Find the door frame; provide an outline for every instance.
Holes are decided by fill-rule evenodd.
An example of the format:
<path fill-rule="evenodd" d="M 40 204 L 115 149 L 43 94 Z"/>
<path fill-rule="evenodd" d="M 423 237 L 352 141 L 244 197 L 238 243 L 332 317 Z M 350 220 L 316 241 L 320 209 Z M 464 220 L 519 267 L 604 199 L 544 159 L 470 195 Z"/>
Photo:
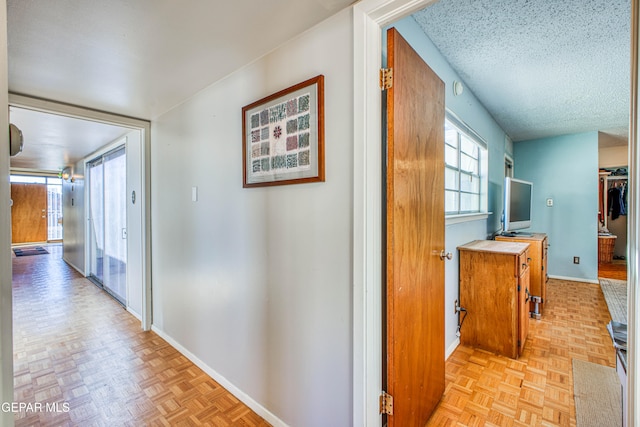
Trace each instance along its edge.
<path fill-rule="evenodd" d="M 354 178 L 353 282 L 353 425 L 382 426 L 382 418 L 379 412 L 379 398 L 382 388 L 382 262 L 382 171 L 382 92 L 379 85 L 379 72 L 382 55 L 382 28 L 387 25 L 436 1 L 434 0 L 363 0 L 353 6 L 354 98 Z"/>
<path fill-rule="evenodd" d="M 150 149 L 151 145 L 150 132 L 151 125 L 149 121 L 133 118 L 118 115 L 31 97 L 9 93 L 9 105 L 26 109 L 117 126 L 140 131 L 142 136 L 141 151 L 141 176 L 142 182 L 140 195 L 138 199 L 142 205 L 141 247 L 143 264 L 142 273 L 142 302 L 141 325 L 143 330 L 147 331 L 151 329 L 152 321 L 151 262 L 151 231 L 150 210 L 151 206 L 150 199 Z M 87 241 L 85 235 L 85 246 Z"/>
<path fill-rule="evenodd" d="M 353 6 L 354 97 L 353 102 L 354 143 L 353 268 L 353 425 L 381 426 L 383 421 L 379 413 L 379 396 L 382 389 L 382 344 L 381 259 L 382 239 L 381 214 L 381 166 L 382 162 L 381 147 L 381 91 L 379 87 L 379 72 L 382 54 L 382 28 L 436 1 L 432 0 L 362 0 Z M 640 47 L 638 25 L 640 13 L 639 0 L 632 0 L 631 117 L 629 144 L 630 221 L 629 226 L 629 259 L 637 261 L 629 263 L 629 283 L 637 283 L 639 265 L 637 244 L 640 240 L 640 227 L 637 214 L 640 210 L 640 193 L 637 187 L 639 180 L 640 152 L 637 148 L 640 138 L 637 127 L 640 117 L 638 105 L 638 51 Z M 631 358 L 629 359 L 627 420 L 639 421 L 640 395 L 637 382 L 638 346 L 635 331 L 640 329 L 640 321 L 635 308 L 640 301 L 640 295 L 633 286 L 629 286 L 629 343 Z"/>

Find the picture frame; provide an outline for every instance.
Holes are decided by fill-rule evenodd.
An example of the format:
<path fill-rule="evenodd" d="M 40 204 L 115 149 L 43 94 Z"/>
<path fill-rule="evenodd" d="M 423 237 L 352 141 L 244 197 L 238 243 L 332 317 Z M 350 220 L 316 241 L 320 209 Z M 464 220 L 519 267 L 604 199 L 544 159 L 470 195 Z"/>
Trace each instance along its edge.
<path fill-rule="evenodd" d="M 283 185 L 325 181 L 324 134 L 324 75 L 319 75 L 242 107 L 242 116 L 243 138 L 242 142 L 243 156 L 243 188 Z"/>

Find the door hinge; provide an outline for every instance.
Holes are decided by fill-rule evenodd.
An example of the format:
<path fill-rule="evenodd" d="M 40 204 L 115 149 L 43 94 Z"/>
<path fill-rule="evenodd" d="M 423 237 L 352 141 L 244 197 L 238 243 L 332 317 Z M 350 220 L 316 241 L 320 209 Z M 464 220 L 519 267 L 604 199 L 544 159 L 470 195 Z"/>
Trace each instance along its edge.
<path fill-rule="evenodd" d="M 521 289 L 520 285 L 517 285 L 517 291 L 520 292 L 521 290 Z"/>
<path fill-rule="evenodd" d="M 383 391 L 381 395 L 380 396 L 380 414 L 391 415 L 393 415 L 393 397 L 389 394 Z"/>
<path fill-rule="evenodd" d="M 380 70 L 380 84 L 381 90 L 387 90 L 391 88 L 393 84 L 393 69 L 391 68 L 384 68 Z"/>

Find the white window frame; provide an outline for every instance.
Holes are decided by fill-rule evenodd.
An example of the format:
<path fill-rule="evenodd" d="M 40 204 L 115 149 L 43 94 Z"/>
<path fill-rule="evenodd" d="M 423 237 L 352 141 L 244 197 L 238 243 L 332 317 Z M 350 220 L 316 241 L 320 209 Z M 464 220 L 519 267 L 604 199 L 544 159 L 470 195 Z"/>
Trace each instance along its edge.
<path fill-rule="evenodd" d="M 480 180 L 479 191 L 473 194 L 478 194 L 479 198 L 479 206 L 477 210 L 467 211 L 460 211 L 460 204 L 457 211 L 444 212 L 447 224 L 462 222 L 487 218 L 488 214 L 488 199 L 487 195 L 488 181 L 488 149 L 486 141 L 477 133 L 467 125 L 452 112 L 446 109 L 445 121 L 458 132 L 457 157 L 457 166 L 451 165 L 445 163 L 445 168 L 456 172 L 459 180 L 454 190 L 446 189 L 446 181 L 444 191 L 458 191 L 458 204 L 460 201 L 460 194 L 469 193 L 461 189 L 460 177 L 464 174 L 468 175 L 468 172 L 462 170 L 460 165 L 461 157 L 461 137 L 464 136 L 478 147 L 478 173 L 474 177 Z M 447 146 L 446 140 L 442 142 Z"/>

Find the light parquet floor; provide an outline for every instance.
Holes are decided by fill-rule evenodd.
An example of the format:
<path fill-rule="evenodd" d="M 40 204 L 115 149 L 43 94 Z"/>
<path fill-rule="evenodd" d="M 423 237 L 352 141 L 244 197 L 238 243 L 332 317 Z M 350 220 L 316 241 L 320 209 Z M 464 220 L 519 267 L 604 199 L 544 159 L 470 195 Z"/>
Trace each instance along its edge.
<path fill-rule="evenodd" d="M 484 351 L 463 346 L 457 348 L 446 363 L 446 389 L 442 399 L 427 425 L 431 427 L 440 426 L 499 426 L 503 427 L 520 426 L 576 426 L 575 408 L 573 395 L 572 358 L 615 367 L 615 352 L 606 329 L 610 316 L 599 285 L 586 283 L 552 279 L 548 282 L 547 297 L 542 318 L 538 320 L 530 319 L 530 330 L 523 354 L 517 361 Z"/>
<path fill-rule="evenodd" d="M 142 332 L 138 321 L 107 295 L 60 260 L 60 246 L 52 246 L 48 255 L 13 258 L 14 278 L 14 364 L 15 402 L 49 404 L 57 404 L 58 412 L 25 410 L 16 414 L 16 426 L 265 426 L 269 425 L 153 332 Z M 599 285 L 551 279 L 542 319 L 530 321 L 530 330 L 522 358 L 515 360 L 460 345 L 446 363 L 446 392 L 427 426 L 576 426 L 573 394 L 572 359 L 576 358 L 613 367 L 615 362 L 615 353 L 605 327 L 610 319 Z"/>
<path fill-rule="evenodd" d="M 269 425 L 156 334 L 141 331 L 140 322 L 111 298 L 61 260 L 61 246 L 48 246 L 51 254 L 13 258 L 14 338 L 14 403 L 31 404 L 15 414 L 15 426 L 265 426 Z"/>

